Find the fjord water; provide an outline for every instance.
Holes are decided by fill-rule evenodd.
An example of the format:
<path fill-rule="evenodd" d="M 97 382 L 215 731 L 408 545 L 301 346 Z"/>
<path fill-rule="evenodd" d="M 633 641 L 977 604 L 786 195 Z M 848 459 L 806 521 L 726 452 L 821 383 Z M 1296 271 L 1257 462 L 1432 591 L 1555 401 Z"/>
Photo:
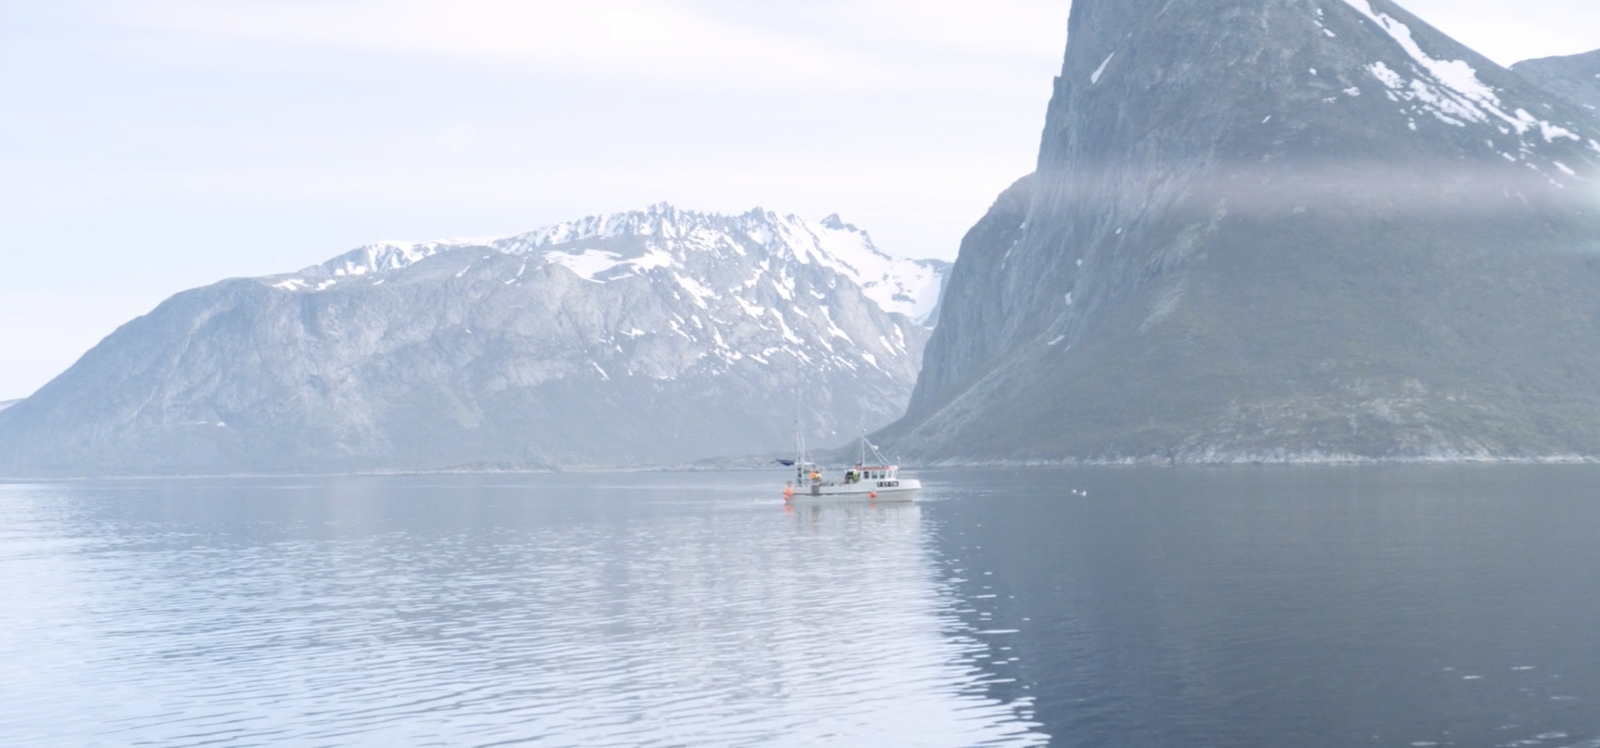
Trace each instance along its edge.
<path fill-rule="evenodd" d="M 157 745 L 1036 745 L 1099 746 L 1600 745 L 1600 468 L 1557 467 L 1299 468 L 926 471 L 924 497 L 912 505 L 783 507 L 778 473 L 492 476 L 144 481 L 0 486 L 0 745 L 13 746 Z"/>

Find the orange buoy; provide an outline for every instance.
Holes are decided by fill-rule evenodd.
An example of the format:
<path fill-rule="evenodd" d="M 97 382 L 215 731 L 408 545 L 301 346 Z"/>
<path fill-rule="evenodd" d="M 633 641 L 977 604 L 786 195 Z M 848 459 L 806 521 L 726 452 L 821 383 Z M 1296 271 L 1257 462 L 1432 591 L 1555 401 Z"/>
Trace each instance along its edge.
<path fill-rule="evenodd" d="M 875 499 L 877 496 L 876 492 L 869 492 L 869 498 Z"/>
<path fill-rule="evenodd" d="M 794 495 L 794 491 L 793 487 L 786 487 L 783 494 L 786 501 L 790 500 Z"/>

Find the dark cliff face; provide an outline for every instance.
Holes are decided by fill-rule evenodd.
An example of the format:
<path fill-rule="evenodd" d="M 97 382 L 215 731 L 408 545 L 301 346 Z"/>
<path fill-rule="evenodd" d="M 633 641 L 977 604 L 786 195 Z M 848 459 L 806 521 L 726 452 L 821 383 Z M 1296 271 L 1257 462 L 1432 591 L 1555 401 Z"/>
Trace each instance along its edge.
<path fill-rule="evenodd" d="M 1600 121 L 1600 50 L 1578 55 L 1545 58 L 1521 62 L 1512 66 L 1512 70 L 1539 87 L 1570 104 L 1586 111 L 1594 118 Z"/>
<path fill-rule="evenodd" d="M 1049 108 L 1031 195 L 1001 202 L 1027 205 L 1026 221 L 1009 232 L 975 229 L 963 246 L 908 416 L 880 436 L 892 447 L 922 460 L 1191 460 L 1367 458 L 1387 459 L 1600 454 L 1600 131 L 1582 112 L 1449 39 L 1390 2 L 1355 0 L 1077 0 L 1073 9 L 1065 63 Z M 984 222 L 1012 221 L 999 206 Z"/>
<path fill-rule="evenodd" d="M 951 271 L 960 277 L 946 283 L 940 311 L 952 307 L 961 309 L 960 314 L 940 315 L 941 325 L 947 318 L 949 330 L 930 341 L 924 360 L 938 364 L 922 368 L 909 408 L 911 415 L 929 412 L 982 373 L 981 367 L 998 353 L 1000 339 L 993 334 L 1015 310 L 1009 308 L 1004 288 L 1006 256 L 1013 251 L 1023 235 L 1032 193 L 1032 175 L 1019 180 L 999 196 L 987 214 L 968 233 L 962 243 L 957 264 Z"/>

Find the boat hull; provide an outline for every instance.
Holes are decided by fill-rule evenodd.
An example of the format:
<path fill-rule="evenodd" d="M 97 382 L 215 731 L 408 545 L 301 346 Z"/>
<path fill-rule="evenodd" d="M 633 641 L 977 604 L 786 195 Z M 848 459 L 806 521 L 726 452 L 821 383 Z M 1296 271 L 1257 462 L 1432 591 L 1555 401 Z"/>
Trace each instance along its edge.
<path fill-rule="evenodd" d="M 794 489 L 792 495 L 786 494 L 786 500 L 792 502 L 845 502 L 878 503 L 911 502 L 922 487 L 917 478 L 885 481 L 896 485 L 875 486 L 868 483 L 803 485 Z"/>

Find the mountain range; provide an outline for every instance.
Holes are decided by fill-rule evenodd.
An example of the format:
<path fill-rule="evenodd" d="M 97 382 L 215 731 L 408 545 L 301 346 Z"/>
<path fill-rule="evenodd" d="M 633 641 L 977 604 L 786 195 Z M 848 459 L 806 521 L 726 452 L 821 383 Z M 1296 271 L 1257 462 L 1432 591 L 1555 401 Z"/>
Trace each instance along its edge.
<path fill-rule="evenodd" d="M 1046 115 L 1036 174 L 1007 190 L 964 241 L 907 415 L 879 435 L 891 447 L 925 462 L 1261 462 L 1377 460 L 1562 459 L 1600 455 L 1600 125 L 1575 93 L 1556 95 L 1468 49 L 1388 0 L 1075 0 L 1066 54 Z M 1569 78 L 1583 59 L 1523 66 L 1527 76 L 1554 69 Z"/>
<path fill-rule="evenodd" d="M 865 232 L 835 216 L 817 222 L 758 209 L 739 216 L 705 215 L 661 204 L 644 211 L 593 217 L 498 240 L 373 244 L 291 274 L 231 280 L 181 293 L 120 328 L 33 396 L 0 413 L 0 470 L 25 475 L 283 473 L 649 465 L 792 448 L 797 408 L 813 443 L 845 440 L 861 426 L 880 427 L 904 412 L 949 263 L 898 257 L 880 251 Z"/>
<path fill-rule="evenodd" d="M 858 428 L 874 428 L 885 451 L 924 463 L 1189 463 L 1600 459 L 1600 53 L 1533 60 L 1503 69 L 1388 0 L 1074 0 L 1064 63 L 1047 107 L 1035 171 L 1007 188 L 962 240 L 956 265 L 891 256 L 837 215 L 816 222 L 762 210 L 729 217 L 655 206 L 494 240 L 374 243 L 296 273 L 227 281 L 179 294 L 115 332 L 31 398 L 0 409 L 0 475 L 283 473 L 661 465 L 790 449 L 797 419 L 813 446 L 842 442 Z"/>

